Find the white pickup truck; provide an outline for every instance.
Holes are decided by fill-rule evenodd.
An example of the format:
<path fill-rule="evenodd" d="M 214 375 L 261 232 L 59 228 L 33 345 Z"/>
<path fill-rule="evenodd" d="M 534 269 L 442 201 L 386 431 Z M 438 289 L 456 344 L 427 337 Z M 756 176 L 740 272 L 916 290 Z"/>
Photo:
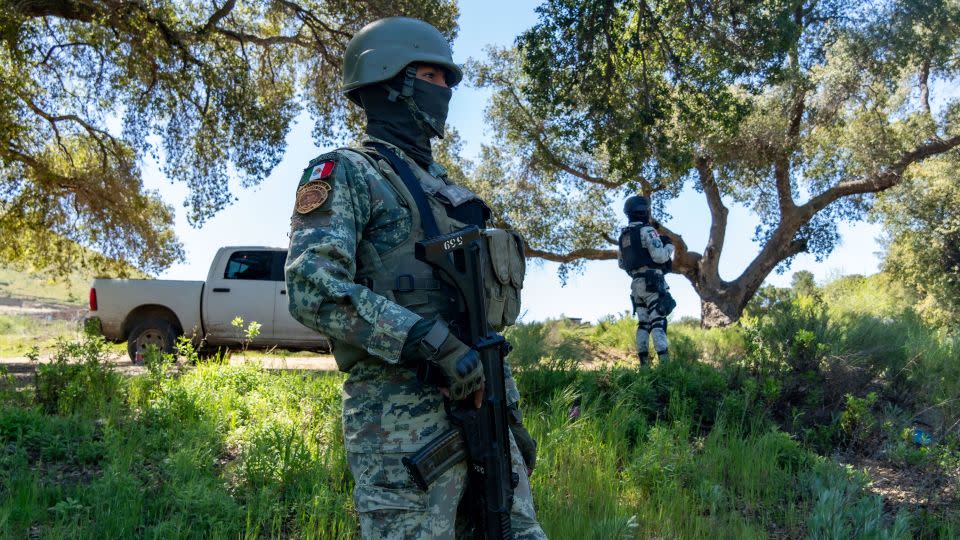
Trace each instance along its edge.
<path fill-rule="evenodd" d="M 299 349 L 329 349 L 329 342 L 324 336 L 302 325 L 289 314 L 287 293 L 283 269 L 287 249 L 280 248 L 239 246 L 220 248 L 213 259 L 206 281 L 151 280 L 133 279 L 95 279 L 90 290 L 90 313 L 88 318 L 98 322 L 104 337 L 115 342 L 126 341 L 131 360 L 138 361 L 151 344 L 166 352 L 172 352 L 178 335 L 191 336 L 196 346 L 206 348 L 239 346 L 244 338 L 240 330 L 231 324 L 235 317 L 241 317 L 247 323 L 255 321 L 261 324 L 260 333 L 248 344 L 252 347 L 265 348 L 274 346 Z"/>

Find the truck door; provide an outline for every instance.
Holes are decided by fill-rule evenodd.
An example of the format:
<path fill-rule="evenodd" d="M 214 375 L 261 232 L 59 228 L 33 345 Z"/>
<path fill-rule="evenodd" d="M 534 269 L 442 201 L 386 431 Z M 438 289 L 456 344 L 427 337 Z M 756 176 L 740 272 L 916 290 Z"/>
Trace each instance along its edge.
<path fill-rule="evenodd" d="M 259 336 L 252 341 L 255 343 L 273 341 L 274 314 L 277 283 L 274 276 L 274 251 L 266 250 L 239 250 L 230 254 L 223 271 L 210 277 L 206 285 L 203 314 L 209 341 L 219 343 L 240 342 L 240 331 L 230 323 L 238 316 L 243 319 L 245 329 L 250 322 L 255 321 L 261 324 Z"/>
<path fill-rule="evenodd" d="M 305 326 L 292 317 L 288 309 L 289 297 L 287 293 L 283 269 L 287 255 L 286 251 L 275 252 L 275 264 L 276 271 L 279 275 L 279 281 L 277 287 L 274 334 L 275 340 L 278 344 L 295 345 L 303 347 L 318 346 L 327 346 L 327 340 L 323 335 Z"/>

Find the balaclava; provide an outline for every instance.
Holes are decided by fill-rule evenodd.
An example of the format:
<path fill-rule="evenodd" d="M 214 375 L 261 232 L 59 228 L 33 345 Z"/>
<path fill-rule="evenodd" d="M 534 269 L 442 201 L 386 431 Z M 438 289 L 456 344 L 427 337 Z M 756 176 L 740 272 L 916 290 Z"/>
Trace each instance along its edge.
<path fill-rule="evenodd" d="M 401 149 L 425 169 L 433 162 L 432 149 L 430 139 L 435 136 L 442 138 L 452 90 L 411 76 L 410 68 L 386 83 L 371 85 L 355 90 L 367 117 L 366 134 L 386 141 Z M 408 84 L 412 86 L 411 96 L 404 96 L 401 88 Z M 407 82 L 412 78 L 412 83 Z"/>

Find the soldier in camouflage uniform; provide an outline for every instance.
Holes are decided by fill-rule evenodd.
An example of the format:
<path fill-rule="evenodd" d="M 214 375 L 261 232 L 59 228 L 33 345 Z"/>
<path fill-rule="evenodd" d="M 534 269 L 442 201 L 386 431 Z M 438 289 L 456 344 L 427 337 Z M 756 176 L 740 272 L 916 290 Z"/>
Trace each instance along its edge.
<path fill-rule="evenodd" d="M 483 225 L 490 211 L 472 192 L 449 182 L 444 168 L 433 160 L 429 139 L 442 135 L 451 89 L 463 78 L 445 39 L 433 26 L 415 19 L 396 17 L 373 22 L 357 32 L 346 48 L 343 70 L 344 91 L 367 115 L 366 135 L 360 147 L 338 149 L 315 158 L 306 168 L 298 186 L 287 261 L 285 268 L 290 312 L 298 321 L 330 337 L 338 368 L 350 374 L 343 387 L 343 426 L 348 460 L 355 482 L 354 498 L 364 538 L 453 538 L 457 529 L 464 530 L 466 463 L 455 465 L 423 492 L 413 482 L 400 461 L 451 426 L 444 411 L 444 395 L 454 399 L 472 398 L 479 407 L 484 382 L 478 354 L 457 339 L 457 328 L 465 326 L 458 294 L 427 265 L 414 258 L 414 243 L 423 239 L 429 223 L 444 234 L 471 224 Z M 507 400 L 512 412 L 511 432 L 512 468 L 520 472 L 511 514 L 516 538 L 546 538 L 536 519 L 528 477 L 535 464 L 535 443 L 522 425 L 515 382 L 507 371 Z M 503 233 L 488 275 L 495 276 L 484 280 L 490 324 L 496 329 L 516 319 L 523 276 L 522 243 Z M 428 199 L 431 217 L 419 215 L 415 191 Z M 440 374 L 440 385 L 428 384 L 428 373 Z"/>
<path fill-rule="evenodd" d="M 638 321 L 636 343 L 640 365 L 647 365 L 650 337 L 661 363 L 668 361 L 668 344 L 666 332 L 667 322 L 666 318 L 676 305 L 664 280 L 664 273 L 669 272 L 674 248 L 668 237 L 659 235 L 651 219 L 649 199 L 642 196 L 631 196 L 625 202 L 624 211 L 629 221 L 628 225 L 622 232 L 619 240 L 618 263 L 633 279 L 631 286 L 631 299 Z"/>

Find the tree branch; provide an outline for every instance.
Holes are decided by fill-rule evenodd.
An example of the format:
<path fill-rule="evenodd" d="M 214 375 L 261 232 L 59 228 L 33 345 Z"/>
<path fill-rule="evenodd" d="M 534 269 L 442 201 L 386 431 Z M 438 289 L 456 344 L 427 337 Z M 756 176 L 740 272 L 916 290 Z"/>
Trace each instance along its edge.
<path fill-rule="evenodd" d="M 224 36 L 241 43 L 252 43 L 258 45 L 267 47 L 275 45 L 290 44 L 307 47 L 309 43 L 301 38 L 299 34 L 292 36 L 286 36 L 282 35 L 265 37 L 241 32 L 224 28 L 216 27 L 216 32 Z"/>
<path fill-rule="evenodd" d="M 795 206 L 792 195 L 792 191 L 790 179 L 790 174 L 789 157 L 785 156 L 778 156 L 774 161 L 774 176 L 778 199 L 778 203 L 779 211 L 781 216 L 785 215 L 792 211 Z"/>
<path fill-rule="evenodd" d="M 900 159 L 885 169 L 867 177 L 844 181 L 828 189 L 798 208 L 803 217 L 807 219 L 838 199 L 851 195 L 881 192 L 896 185 L 901 181 L 904 170 L 909 166 L 926 158 L 949 151 L 960 146 L 960 135 L 945 139 L 935 138 L 919 146 L 903 155 Z"/>
<path fill-rule="evenodd" d="M 931 65 L 929 59 L 924 59 L 918 75 L 919 79 L 919 83 L 920 101 L 921 107 L 925 114 L 931 115 L 931 108 L 929 100 L 929 89 L 928 85 Z"/>
<path fill-rule="evenodd" d="M 707 274 L 717 274 L 720 256 L 723 250 L 727 225 L 728 209 L 723 203 L 719 189 L 715 179 L 711 161 L 706 157 L 701 156 L 696 159 L 695 165 L 698 172 L 700 183 L 706 197 L 711 217 L 711 223 L 708 241 L 700 262 Z"/>
<path fill-rule="evenodd" d="M 112 140 L 112 136 L 108 133 L 93 126 L 74 114 L 58 115 L 53 115 L 43 110 L 28 97 L 20 95 L 20 99 L 23 100 L 32 111 L 46 120 L 51 124 L 59 139 L 59 132 L 56 127 L 56 124 L 63 121 L 70 121 L 78 124 L 96 141 L 99 146 L 105 162 L 108 151 L 102 139 Z"/>
<path fill-rule="evenodd" d="M 536 120 L 526 107 L 510 82 L 497 77 L 496 80 L 508 91 L 514 103 L 526 118 L 530 126 L 538 126 L 531 134 L 537 148 L 550 164 L 558 169 L 582 180 L 610 189 L 620 188 L 623 184 L 608 181 L 602 178 L 591 175 L 585 171 L 571 166 L 556 156 L 544 139 L 544 130 L 541 123 Z"/>
<path fill-rule="evenodd" d="M 36 158 L 8 145 L 4 154 L 12 160 L 17 161 L 35 170 L 39 176 L 53 180 L 57 186 L 66 191 L 78 191 L 82 189 L 83 182 L 76 178 L 61 175 L 54 172 Z"/>
<path fill-rule="evenodd" d="M 563 263 L 569 263 L 578 260 L 609 260 L 617 258 L 617 250 L 609 250 L 586 248 L 574 250 L 564 254 L 546 251 L 533 248 L 527 245 L 525 251 L 525 257 L 535 257 L 554 262 Z"/>
<path fill-rule="evenodd" d="M 102 64 L 105 60 L 103 54 L 98 48 L 87 42 L 69 42 L 67 43 L 58 43 L 50 47 L 44 55 L 43 59 L 41 61 L 33 65 L 36 67 L 47 63 L 54 52 L 59 49 L 74 47 L 89 47 L 100 56 Z"/>
<path fill-rule="evenodd" d="M 740 294 L 738 296 L 746 301 L 752 297 L 775 267 L 783 261 L 807 250 L 807 244 L 805 240 L 792 238 L 796 231 L 796 228 L 781 225 L 774 234 L 765 244 L 761 251 L 740 275 L 731 284 L 740 290 Z"/>
<path fill-rule="evenodd" d="M 793 150 L 793 145 L 799 136 L 805 107 L 805 91 L 796 87 L 794 94 L 793 103 L 790 108 L 787 132 L 787 145 L 779 150 L 773 164 L 774 168 L 774 176 L 777 193 L 779 210 L 781 217 L 793 211 L 795 204 L 792 194 L 790 156 Z"/>
<path fill-rule="evenodd" d="M 670 238 L 674 246 L 673 268 L 673 272 L 683 275 L 696 287 L 701 273 L 700 264 L 704 256 L 699 253 L 690 251 L 682 236 L 674 232 L 665 226 L 661 224 L 657 226 L 658 232 Z"/>
<path fill-rule="evenodd" d="M 534 141 L 543 156 L 556 168 L 571 175 L 587 182 L 602 186 L 609 189 L 616 189 L 622 185 L 615 182 L 611 182 L 599 177 L 593 176 L 585 171 L 573 167 L 562 161 L 550 150 L 542 139 L 538 136 Z"/>
<path fill-rule="evenodd" d="M 349 32 L 336 28 L 332 27 L 312 12 L 295 3 L 288 0 L 279 0 L 279 4 L 289 9 L 299 16 L 303 22 L 312 28 L 313 30 L 315 26 L 320 28 L 331 36 L 338 36 L 345 40 L 349 40 L 352 36 Z M 318 32 L 316 36 L 319 40 L 320 36 Z M 342 25 L 345 27 L 348 25 Z"/>
<path fill-rule="evenodd" d="M 806 203 L 781 216 L 780 222 L 759 253 L 743 272 L 730 285 L 737 289 L 736 297 L 748 299 L 755 293 L 767 275 L 782 261 L 807 250 L 806 240 L 795 238 L 797 231 L 817 213 L 836 200 L 851 195 L 880 192 L 895 186 L 901 181 L 904 170 L 912 164 L 929 157 L 943 153 L 960 146 L 960 135 L 944 140 L 938 138 L 920 145 L 880 172 L 866 177 L 842 182 L 813 198 Z"/>
<path fill-rule="evenodd" d="M 64 121 L 71 121 L 80 125 L 96 143 L 100 151 L 103 166 L 106 167 L 109 160 L 108 155 L 109 152 L 103 140 L 104 139 L 110 140 L 113 138 L 109 134 L 89 124 L 85 121 L 77 116 L 72 114 L 66 115 L 52 115 L 48 113 L 35 104 L 32 100 L 24 96 L 19 96 L 35 114 L 43 118 L 49 123 L 54 132 L 59 147 L 70 160 L 73 165 L 73 154 L 66 147 L 63 143 L 57 123 Z"/>
<path fill-rule="evenodd" d="M 208 33 L 212 31 L 222 19 L 226 17 L 235 7 L 235 0 L 227 0 L 222 7 L 218 8 L 211 16 L 200 30 L 200 33 Z"/>
<path fill-rule="evenodd" d="M 14 11 L 29 17 L 35 18 L 52 16 L 60 18 L 87 22 L 91 21 L 98 12 L 95 7 L 93 2 L 81 0 L 15 0 L 12 7 Z"/>

